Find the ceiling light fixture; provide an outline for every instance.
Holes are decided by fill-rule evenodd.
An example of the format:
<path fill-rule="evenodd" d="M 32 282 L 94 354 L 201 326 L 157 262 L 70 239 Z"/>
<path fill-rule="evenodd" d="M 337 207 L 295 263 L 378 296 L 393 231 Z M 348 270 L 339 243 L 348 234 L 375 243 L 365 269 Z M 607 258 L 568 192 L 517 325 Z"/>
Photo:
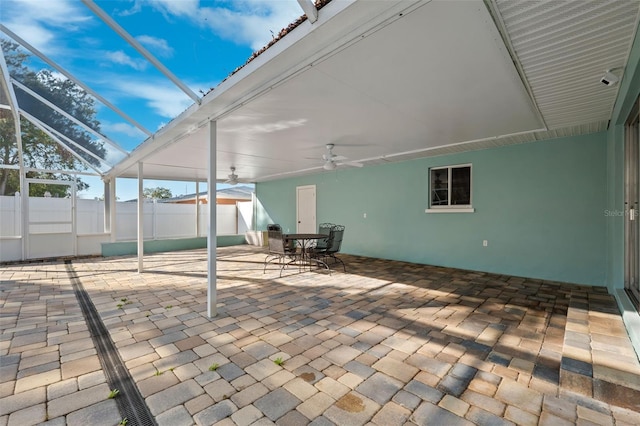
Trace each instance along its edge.
<path fill-rule="evenodd" d="M 336 169 L 336 163 L 331 160 L 327 160 L 324 165 L 323 168 L 328 171 Z"/>
<path fill-rule="evenodd" d="M 600 80 L 600 82 L 607 86 L 613 86 L 617 84 L 619 80 L 619 77 L 612 73 L 613 69 L 608 69 Z"/>

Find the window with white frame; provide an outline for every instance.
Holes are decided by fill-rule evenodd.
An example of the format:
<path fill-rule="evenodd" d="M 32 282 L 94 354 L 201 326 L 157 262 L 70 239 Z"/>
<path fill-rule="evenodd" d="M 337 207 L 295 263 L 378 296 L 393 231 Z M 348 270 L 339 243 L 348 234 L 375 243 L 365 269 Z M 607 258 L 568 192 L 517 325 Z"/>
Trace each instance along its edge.
<path fill-rule="evenodd" d="M 429 211 L 473 211 L 472 206 L 471 179 L 471 164 L 460 165 L 441 167 L 435 167 L 430 169 L 429 177 L 430 199 Z"/>

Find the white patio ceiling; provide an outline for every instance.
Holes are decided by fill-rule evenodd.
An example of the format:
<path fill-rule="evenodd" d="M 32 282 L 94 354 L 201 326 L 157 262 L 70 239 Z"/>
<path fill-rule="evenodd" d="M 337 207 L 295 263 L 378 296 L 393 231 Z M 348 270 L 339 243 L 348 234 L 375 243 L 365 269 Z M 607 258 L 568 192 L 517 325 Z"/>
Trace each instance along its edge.
<path fill-rule="evenodd" d="M 225 91 L 216 89 L 199 110 L 176 122 L 175 133 L 187 131 L 194 124 L 199 125 L 253 91 L 267 90 L 218 120 L 218 178 L 224 178 L 233 164 L 242 178 L 256 181 L 311 169 L 321 170 L 325 143 L 335 143 L 337 153 L 356 161 L 477 138 L 541 128 L 541 124 L 505 49 L 495 42 L 500 38 L 483 4 L 470 2 L 419 4 L 416 9 L 402 13 L 380 10 L 384 14 L 373 20 L 362 13 L 387 8 L 390 3 L 376 1 L 374 5 L 358 2 L 327 22 L 317 21 L 310 33 L 277 55 L 275 50 L 299 33 L 304 33 L 311 24 L 295 30 L 249 65 L 247 75 Z M 163 175 L 169 167 L 182 177 L 188 177 L 193 170 L 203 179 L 206 175 L 206 127 L 144 159 L 146 176 Z M 176 136 L 170 131 L 156 136 L 156 144 Z M 287 74 L 298 69 L 303 69 L 287 80 Z M 133 176 L 138 170 L 134 167 L 126 171 Z M 325 43 L 331 46 L 323 52 Z"/>
<path fill-rule="evenodd" d="M 608 87 L 599 82 L 606 69 L 612 69 L 621 77 L 638 24 L 638 2 L 577 1 L 573 2 L 493 2 L 489 9 L 483 1 L 361 1 L 333 1 L 321 10 L 316 23 L 304 22 L 214 90 L 138 148 L 110 172 L 111 176 L 136 177 L 138 160 L 143 162 L 145 178 L 204 180 L 207 175 L 207 121 L 217 120 L 217 179 L 224 181 L 232 165 L 242 180 L 256 182 L 311 173 L 324 173 L 321 157 L 328 142 L 336 145 L 334 152 L 365 165 L 605 130 L 610 118 L 619 85 Z"/>

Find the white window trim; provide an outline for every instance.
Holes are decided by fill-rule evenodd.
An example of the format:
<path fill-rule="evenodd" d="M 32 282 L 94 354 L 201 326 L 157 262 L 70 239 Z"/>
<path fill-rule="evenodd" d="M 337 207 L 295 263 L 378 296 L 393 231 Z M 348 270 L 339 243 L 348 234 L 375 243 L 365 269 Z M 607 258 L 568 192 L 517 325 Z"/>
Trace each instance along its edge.
<path fill-rule="evenodd" d="M 472 163 L 467 163 L 465 164 L 459 164 L 433 167 L 429 168 L 429 176 L 428 180 L 429 194 L 429 208 L 425 209 L 425 213 L 474 213 L 476 208 L 473 208 L 473 168 Z M 464 167 L 470 167 L 470 205 L 463 205 L 431 206 L 431 170 L 445 169 L 448 170 L 455 168 L 461 168 Z"/>
<path fill-rule="evenodd" d="M 475 212 L 475 208 L 471 207 L 467 208 L 450 208 L 443 206 L 439 208 L 431 208 L 425 209 L 425 213 L 473 213 Z"/>

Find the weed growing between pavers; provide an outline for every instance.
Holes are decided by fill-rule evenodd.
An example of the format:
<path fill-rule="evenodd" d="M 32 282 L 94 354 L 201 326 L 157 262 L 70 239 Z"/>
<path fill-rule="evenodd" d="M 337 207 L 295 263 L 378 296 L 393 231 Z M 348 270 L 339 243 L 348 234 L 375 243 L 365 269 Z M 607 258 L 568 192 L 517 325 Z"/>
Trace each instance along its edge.
<path fill-rule="evenodd" d="M 121 298 L 120 301 L 122 303 L 118 303 L 117 306 L 118 309 L 123 309 L 124 306 L 130 304 L 134 303 L 130 301 L 126 298 Z"/>
<path fill-rule="evenodd" d="M 219 368 L 219 364 L 215 363 L 214 363 L 209 367 L 209 371 L 215 371 Z"/>
<path fill-rule="evenodd" d="M 116 398 L 119 394 L 120 391 L 118 389 L 114 389 L 112 390 L 111 390 L 108 396 L 108 399 L 112 399 Z"/>

